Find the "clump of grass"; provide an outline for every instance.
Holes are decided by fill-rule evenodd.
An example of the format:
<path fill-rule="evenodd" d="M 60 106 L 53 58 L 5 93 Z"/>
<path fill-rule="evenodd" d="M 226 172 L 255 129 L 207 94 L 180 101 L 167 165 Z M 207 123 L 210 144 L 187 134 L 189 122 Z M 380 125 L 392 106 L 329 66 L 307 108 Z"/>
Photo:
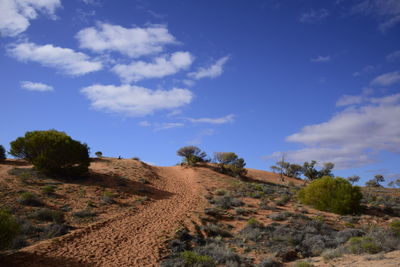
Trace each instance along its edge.
<path fill-rule="evenodd" d="M 50 195 L 54 194 L 55 190 L 56 187 L 51 185 L 47 185 L 47 186 L 42 187 L 41 192 L 42 190 L 42 193 L 46 195 Z"/>
<path fill-rule="evenodd" d="M 324 251 L 323 252 L 321 255 L 325 261 L 331 260 L 332 259 L 341 257 L 344 253 L 345 252 L 343 247 L 341 245 L 340 247 L 332 249 L 328 249 Z"/>
<path fill-rule="evenodd" d="M 42 206 L 43 204 L 37 197 L 37 196 L 30 192 L 24 192 L 21 194 L 20 195 L 18 199 L 18 202 L 23 205 L 34 206 Z"/>
<path fill-rule="evenodd" d="M 394 234 L 396 236 L 399 238 L 400 238 L 400 220 L 396 220 L 389 224 L 390 229 Z"/>
<path fill-rule="evenodd" d="M 203 231 L 209 236 L 216 236 L 227 237 L 231 237 L 232 235 L 221 226 L 217 224 L 212 223 L 208 223 L 202 227 Z"/>
<path fill-rule="evenodd" d="M 0 210 L 0 249 L 2 249 L 8 247 L 20 231 L 20 226 L 15 219 L 8 211 L 1 209 Z"/>
<path fill-rule="evenodd" d="M 115 194 L 113 192 L 109 191 L 105 191 L 103 194 L 102 198 L 102 202 L 106 204 L 111 204 L 115 203 L 114 197 L 115 199 Z"/>
<path fill-rule="evenodd" d="M 64 215 L 62 211 L 59 211 L 51 210 L 47 208 L 41 208 L 43 209 L 36 210 L 36 211 L 32 213 L 30 217 L 41 221 L 47 221 L 51 222 L 62 223 L 64 220 Z"/>
<path fill-rule="evenodd" d="M 227 194 L 227 191 L 222 189 L 219 189 L 214 192 L 214 193 L 219 196 L 222 196 Z"/>
<path fill-rule="evenodd" d="M 259 228 L 263 227 L 263 224 L 254 218 L 250 218 L 247 222 L 247 226 L 253 227 L 255 228 Z"/>
<path fill-rule="evenodd" d="M 143 178 L 139 178 L 139 182 L 144 184 L 148 184 L 149 183 L 147 179 Z"/>
<path fill-rule="evenodd" d="M 186 265 L 187 266 L 215 266 L 214 260 L 209 256 L 204 255 L 200 255 L 194 252 L 190 251 L 183 251 L 185 252 L 181 252 L 180 256 L 183 258 Z"/>
<path fill-rule="evenodd" d="M 285 205 L 290 201 L 291 197 L 289 195 L 285 195 L 283 196 L 276 201 L 275 204 L 278 206 L 283 206 Z"/>
<path fill-rule="evenodd" d="M 301 262 L 296 262 L 294 266 L 297 267 L 313 267 L 314 265 L 308 262 L 304 261 L 299 261 Z"/>

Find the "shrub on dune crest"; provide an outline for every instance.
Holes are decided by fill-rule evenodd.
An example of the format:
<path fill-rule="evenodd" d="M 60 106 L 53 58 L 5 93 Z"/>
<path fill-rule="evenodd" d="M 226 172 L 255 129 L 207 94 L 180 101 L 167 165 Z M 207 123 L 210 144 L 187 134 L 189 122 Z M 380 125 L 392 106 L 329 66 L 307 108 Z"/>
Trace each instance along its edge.
<path fill-rule="evenodd" d="M 65 133 L 54 130 L 49 130 L 47 131 L 37 131 L 27 132 L 24 137 L 20 137 L 11 143 L 11 149 L 10 154 L 16 157 L 25 159 L 33 164 L 36 169 L 46 174 L 53 175 L 66 175 L 68 176 L 81 175 L 87 172 L 90 163 L 89 154 L 89 149 L 87 145 L 73 139 Z"/>
<path fill-rule="evenodd" d="M 0 146 L 0 162 L 4 161 L 6 158 L 6 152 L 5 148 L 1 145 Z"/>

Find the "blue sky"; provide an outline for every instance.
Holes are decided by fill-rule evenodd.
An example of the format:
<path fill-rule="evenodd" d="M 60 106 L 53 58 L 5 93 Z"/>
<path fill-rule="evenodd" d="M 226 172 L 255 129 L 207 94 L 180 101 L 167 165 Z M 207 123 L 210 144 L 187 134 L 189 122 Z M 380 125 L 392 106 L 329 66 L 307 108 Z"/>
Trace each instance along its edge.
<path fill-rule="evenodd" d="M 57 129 L 66 132 L 74 138 L 87 143 L 93 152 L 100 150 L 107 156 L 139 157 L 144 161 L 165 166 L 177 163 L 176 149 L 185 145 L 196 145 L 210 154 L 220 151 L 233 151 L 246 160 L 248 168 L 268 169 L 283 154 L 288 161 L 300 163 L 314 159 L 320 162 L 333 161 L 336 165 L 335 174 L 343 176 L 359 174 L 364 182 L 377 173 L 385 175 L 388 181 L 399 178 L 400 128 L 400 2 L 396 0 L 281 1 L 267 0 L 242 1 L 238 0 L 167 1 L 47 0 L 0 0 L 0 23 L 1 45 L 0 61 L 2 86 L 0 92 L 3 114 L 0 118 L 0 143 L 9 149 L 9 142 L 31 130 Z"/>

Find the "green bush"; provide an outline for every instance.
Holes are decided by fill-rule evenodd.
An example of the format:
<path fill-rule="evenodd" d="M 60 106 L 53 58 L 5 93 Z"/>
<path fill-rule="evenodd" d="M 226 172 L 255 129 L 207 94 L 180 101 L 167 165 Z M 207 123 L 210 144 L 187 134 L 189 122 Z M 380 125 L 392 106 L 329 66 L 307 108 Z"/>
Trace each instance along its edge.
<path fill-rule="evenodd" d="M 3 249 L 8 247 L 16 236 L 17 236 L 20 231 L 20 226 L 16 221 L 14 217 L 8 212 L 4 210 L 0 209 L 0 249 Z"/>
<path fill-rule="evenodd" d="M 362 194 L 359 187 L 353 186 L 346 180 L 340 177 L 334 178 L 329 176 L 325 176 L 314 181 L 304 188 L 300 190 L 298 195 L 301 202 L 311 206 L 319 210 L 332 212 L 340 214 L 347 214 L 357 212 L 360 208 L 360 202 L 362 198 Z"/>
<path fill-rule="evenodd" d="M 390 228 L 390 229 L 393 233 L 396 236 L 400 238 L 400 220 L 395 220 L 397 221 L 394 221 L 389 224 Z"/>
<path fill-rule="evenodd" d="M 47 186 L 42 187 L 42 193 L 47 195 L 51 195 L 54 194 L 55 190 L 56 187 L 51 185 L 47 185 Z"/>
<path fill-rule="evenodd" d="M 6 152 L 5 148 L 1 145 L 0 146 L 0 162 L 4 161 L 6 158 Z"/>
<path fill-rule="evenodd" d="M 103 155 L 101 151 L 97 151 L 96 153 L 95 151 L 95 155 L 99 158 L 101 158 Z"/>
<path fill-rule="evenodd" d="M 52 221 L 56 223 L 62 223 L 64 220 L 64 215 L 62 211 L 51 210 L 47 208 L 43 208 L 34 212 L 31 216 L 31 217 L 40 221 L 46 221 L 50 222 Z"/>
<path fill-rule="evenodd" d="M 10 143 L 11 147 L 10 154 L 18 158 L 26 159 L 34 165 L 36 169 L 46 174 L 53 175 L 65 175 L 70 176 L 81 175 L 87 172 L 90 163 L 89 154 L 89 149 L 87 145 L 73 139 L 65 133 L 54 130 L 49 130 L 47 131 L 37 131 L 27 132 L 24 137 L 20 137 Z"/>
<path fill-rule="evenodd" d="M 186 266 L 213 266 L 215 265 L 214 261 L 210 256 L 204 255 L 200 255 L 194 252 L 190 251 L 183 251 L 185 252 L 181 252 L 180 256 L 184 259 Z"/>

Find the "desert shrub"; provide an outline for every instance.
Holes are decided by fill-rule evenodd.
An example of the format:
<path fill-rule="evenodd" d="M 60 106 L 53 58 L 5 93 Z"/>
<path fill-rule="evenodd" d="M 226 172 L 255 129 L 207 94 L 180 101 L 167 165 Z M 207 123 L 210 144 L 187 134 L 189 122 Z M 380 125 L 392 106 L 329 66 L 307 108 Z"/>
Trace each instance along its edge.
<path fill-rule="evenodd" d="M 211 216 L 216 217 L 220 217 L 224 215 L 225 213 L 225 211 L 220 208 L 216 208 L 213 207 L 209 208 L 205 208 L 204 211 L 205 214 Z"/>
<path fill-rule="evenodd" d="M 58 223 L 62 223 L 64 220 L 64 215 L 62 211 L 51 210 L 47 208 L 42 208 L 32 213 L 30 217 L 41 221 L 50 221 Z"/>
<path fill-rule="evenodd" d="M 283 265 L 281 263 L 276 261 L 272 259 L 267 258 L 267 259 L 262 260 L 257 266 L 258 267 L 279 267 Z"/>
<path fill-rule="evenodd" d="M 183 159 L 182 163 L 185 164 L 189 165 L 193 165 L 199 162 L 203 162 L 207 161 L 206 158 L 207 157 L 206 153 L 197 147 L 195 146 L 186 146 L 181 148 L 177 151 L 177 155 L 183 157 Z"/>
<path fill-rule="evenodd" d="M 4 161 L 6 158 L 6 152 L 5 148 L 1 145 L 0 146 L 0 162 Z"/>
<path fill-rule="evenodd" d="M 89 149 L 87 145 L 73 139 L 65 133 L 54 130 L 49 130 L 47 131 L 37 131 L 27 132 L 24 137 L 20 137 L 10 143 L 11 147 L 10 154 L 16 157 L 25 159 L 32 163 L 36 169 L 46 174 L 53 175 L 65 175 L 70 176 L 81 175 L 87 172 L 90 163 L 89 154 Z"/>
<path fill-rule="evenodd" d="M 220 225 L 212 223 L 208 223 L 202 227 L 202 229 L 207 235 L 211 237 L 213 236 L 230 237 L 232 236 L 231 233 L 226 230 Z"/>
<path fill-rule="evenodd" d="M 30 192 L 24 192 L 22 193 L 21 193 L 18 199 L 18 202 L 23 205 L 34 206 L 41 206 L 43 205 L 42 201 L 40 201 L 37 197 L 37 196 Z"/>
<path fill-rule="evenodd" d="M 224 209 L 228 209 L 232 207 L 236 207 L 243 206 L 243 202 L 239 199 L 231 196 L 232 195 L 222 195 L 224 196 L 217 197 L 213 199 L 214 204 L 218 207 Z"/>
<path fill-rule="evenodd" d="M 345 214 L 357 212 L 360 208 L 360 202 L 362 198 L 362 194 L 359 187 L 351 185 L 347 180 L 338 177 L 336 178 L 327 176 L 316 180 L 300 190 L 298 195 L 301 202 L 305 204 L 310 205 L 319 210 L 332 212 L 340 214 Z"/>
<path fill-rule="evenodd" d="M 282 206 L 286 205 L 290 200 L 292 198 L 288 195 L 284 195 L 278 199 L 275 203 L 277 206 Z"/>
<path fill-rule="evenodd" d="M 241 208 L 235 208 L 235 212 L 237 216 L 238 215 L 246 216 L 255 212 L 256 211 L 252 210 Z"/>
<path fill-rule="evenodd" d="M 54 194 L 55 190 L 55 186 L 49 185 L 42 187 L 42 193 L 47 195 L 51 195 Z"/>
<path fill-rule="evenodd" d="M 16 236 L 17 236 L 20 231 L 20 226 L 15 219 L 8 211 L 1 209 L 0 210 L 0 249 L 3 249 L 8 247 Z"/>
<path fill-rule="evenodd" d="M 240 177 L 246 175 L 248 171 L 244 168 L 246 164 L 243 158 L 239 158 L 235 153 L 231 152 L 217 152 L 215 153 L 214 154 L 214 160 L 218 163 L 219 169 L 220 172 L 226 174 L 236 177 Z"/>
<path fill-rule="evenodd" d="M 353 237 L 349 239 L 348 243 L 348 247 L 351 252 L 355 254 L 360 254 L 365 253 L 374 254 L 379 252 L 382 251 L 382 247 L 379 246 L 372 237 L 366 236 L 362 237 Z"/>
<path fill-rule="evenodd" d="M 287 219 L 291 217 L 293 214 L 289 212 L 281 212 L 277 213 L 273 213 L 269 215 L 268 214 L 268 218 L 269 218 L 276 221 L 282 221 Z"/>
<path fill-rule="evenodd" d="M 104 155 L 103 154 L 101 151 L 97 151 L 96 153 L 95 151 L 95 155 L 99 158 L 100 158 Z"/>
<path fill-rule="evenodd" d="M 185 252 L 181 252 L 180 256 L 184 259 L 185 265 L 186 266 L 202 266 L 206 267 L 211 266 L 215 266 L 215 262 L 214 261 L 210 256 L 204 255 L 200 255 L 192 251 L 183 251 Z"/>
<path fill-rule="evenodd" d="M 72 213 L 73 216 L 79 218 L 92 218 L 98 215 L 94 212 L 92 212 L 88 210 L 82 210 L 80 211 L 79 211 Z"/>
<path fill-rule="evenodd" d="M 394 235 L 395 235 L 400 238 L 400 220 L 396 220 L 396 221 L 391 222 L 389 225 L 391 231 L 393 231 Z"/>
<path fill-rule="evenodd" d="M 64 235 L 68 233 L 71 227 L 67 226 L 68 225 L 62 224 L 52 223 L 42 228 L 43 233 L 42 234 L 42 238 L 44 239 L 58 237 Z"/>
<path fill-rule="evenodd" d="M 239 255 L 235 253 L 229 248 L 225 246 L 221 243 L 214 242 L 210 242 L 204 246 L 200 246 L 195 248 L 194 251 L 199 254 L 201 255 L 205 255 L 210 257 L 218 264 L 226 264 L 226 266 L 240 266 L 240 263 L 244 262 L 243 261 L 243 260 Z"/>
<path fill-rule="evenodd" d="M 339 246 L 339 247 L 332 249 L 328 249 L 322 252 L 321 256 L 322 256 L 325 261 L 331 260 L 332 259 L 341 257 L 346 251 L 344 247 L 343 246 Z"/>

